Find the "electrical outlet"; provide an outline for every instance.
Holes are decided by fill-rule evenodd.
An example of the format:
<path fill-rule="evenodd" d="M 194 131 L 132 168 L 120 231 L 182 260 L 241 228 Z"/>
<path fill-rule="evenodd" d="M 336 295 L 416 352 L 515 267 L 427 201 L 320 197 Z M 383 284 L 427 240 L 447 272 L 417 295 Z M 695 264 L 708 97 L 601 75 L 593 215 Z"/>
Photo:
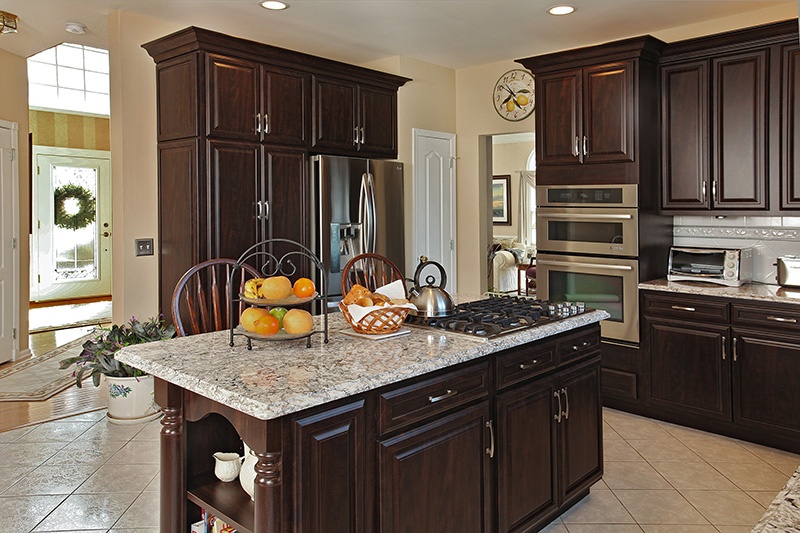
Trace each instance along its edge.
<path fill-rule="evenodd" d="M 136 239 L 135 244 L 136 256 L 149 256 L 154 255 L 154 239 L 149 238 L 147 239 Z"/>

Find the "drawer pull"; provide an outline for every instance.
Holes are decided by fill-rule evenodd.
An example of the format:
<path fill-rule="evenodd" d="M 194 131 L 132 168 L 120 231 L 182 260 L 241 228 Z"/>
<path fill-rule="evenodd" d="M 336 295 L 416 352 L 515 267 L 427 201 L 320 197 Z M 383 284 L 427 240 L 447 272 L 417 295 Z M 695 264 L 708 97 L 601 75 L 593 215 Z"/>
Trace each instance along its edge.
<path fill-rule="evenodd" d="M 677 310 L 679 310 L 691 312 L 695 312 L 696 310 L 695 308 L 682 306 L 672 305 L 672 309 Z"/>
<path fill-rule="evenodd" d="M 459 392 L 456 390 L 447 389 L 445 393 L 441 395 L 437 396 L 429 396 L 428 399 L 429 403 L 435 403 L 456 395 Z"/>
<path fill-rule="evenodd" d="M 587 341 L 584 341 L 580 346 L 576 345 L 573 345 L 572 348 L 573 351 L 578 351 L 583 348 L 589 347 L 591 343 Z"/>
<path fill-rule="evenodd" d="M 560 391 L 556 391 L 552 394 L 558 399 L 558 403 L 557 414 L 553 416 L 557 423 L 561 423 L 562 411 L 562 405 Z"/>
<path fill-rule="evenodd" d="M 793 318 L 787 318 L 772 316 L 767 316 L 767 320 L 779 322 L 792 323 L 797 323 L 797 320 Z"/>
<path fill-rule="evenodd" d="M 722 358 L 723 361 L 726 360 L 726 338 L 727 337 L 723 336 L 721 338 Z"/>
<path fill-rule="evenodd" d="M 531 364 L 526 364 L 524 363 L 519 365 L 519 369 L 521 370 L 525 370 L 530 369 L 537 365 L 538 361 L 539 360 L 534 359 Z"/>
<path fill-rule="evenodd" d="M 568 421 L 569 413 L 569 401 L 567 388 L 562 388 L 562 392 L 564 393 L 565 400 L 565 404 L 564 419 Z"/>
<path fill-rule="evenodd" d="M 738 341 L 737 337 L 733 337 L 733 358 L 734 362 L 738 362 Z"/>
<path fill-rule="evenodd" d="M 488 420 L 485 424 L 488 428 L 490 432 L 490 446 L 485 450 L 489 457 L 493 459 L 495 452 L 495 437 L 494 433 L 492 420 Z"/>

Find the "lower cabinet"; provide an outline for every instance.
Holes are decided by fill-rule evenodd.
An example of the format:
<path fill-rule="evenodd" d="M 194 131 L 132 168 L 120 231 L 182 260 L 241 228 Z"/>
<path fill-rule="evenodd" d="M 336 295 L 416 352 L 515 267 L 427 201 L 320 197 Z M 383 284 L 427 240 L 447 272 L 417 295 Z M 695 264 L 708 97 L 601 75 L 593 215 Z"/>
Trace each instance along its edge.
<path fill-rule="evenodd" d="M 661 418 L 800 453 L 800 351 L 800 306 L 649 291 L 642 291 L 643 329 L 644 346 L 648 356 L 647 393 L 641 413 Z"/>

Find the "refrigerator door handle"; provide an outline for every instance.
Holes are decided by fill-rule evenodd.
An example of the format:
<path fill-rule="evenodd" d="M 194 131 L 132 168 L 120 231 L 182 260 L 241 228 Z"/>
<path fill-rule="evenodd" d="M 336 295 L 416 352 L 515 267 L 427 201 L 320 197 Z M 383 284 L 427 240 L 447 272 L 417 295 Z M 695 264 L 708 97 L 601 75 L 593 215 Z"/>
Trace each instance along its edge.
<path fill-rule="evenodd" d="M 368 200 L 370 213 L 369 218 L 368 239 L 369 253 L 376 253 L 377 241 L 377 233 L 376 229 L 377 221 L 377 210 L 374 177 L 371 173 L 367 173 L 368 194 L 369 192 Z"/>
<path fill-rule="evenodd" d="M 359 221 L 360 229 L 358 237 L 360 242 L 360 249 L 363 254 L 369 252 L 368 245 L 369 241 L 368 234 L 369 230 L 370 208 L 370 197 L 368 181 L 368 174 L 364 173 L 361 177 L 362 178 L 360 191 L 359 204 Z"/>

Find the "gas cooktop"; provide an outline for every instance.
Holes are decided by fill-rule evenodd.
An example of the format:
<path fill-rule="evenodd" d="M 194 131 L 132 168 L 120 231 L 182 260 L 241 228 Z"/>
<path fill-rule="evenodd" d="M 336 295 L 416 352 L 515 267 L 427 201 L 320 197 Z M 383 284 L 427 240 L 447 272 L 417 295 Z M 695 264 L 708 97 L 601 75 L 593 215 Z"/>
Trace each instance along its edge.
<path fill-rule="evenodd" d="M 581 302 L 554 302 L 529 298 L 506 296 L 497 296 L 457 305 L 453 314 L 443 317 L 430 318 L 421 316 L 410 315 L 405 319 L 408 325 L 424 328 L 436 328 L 487 339 L 541 325 L 586 312 L 585 304 Z"/>

